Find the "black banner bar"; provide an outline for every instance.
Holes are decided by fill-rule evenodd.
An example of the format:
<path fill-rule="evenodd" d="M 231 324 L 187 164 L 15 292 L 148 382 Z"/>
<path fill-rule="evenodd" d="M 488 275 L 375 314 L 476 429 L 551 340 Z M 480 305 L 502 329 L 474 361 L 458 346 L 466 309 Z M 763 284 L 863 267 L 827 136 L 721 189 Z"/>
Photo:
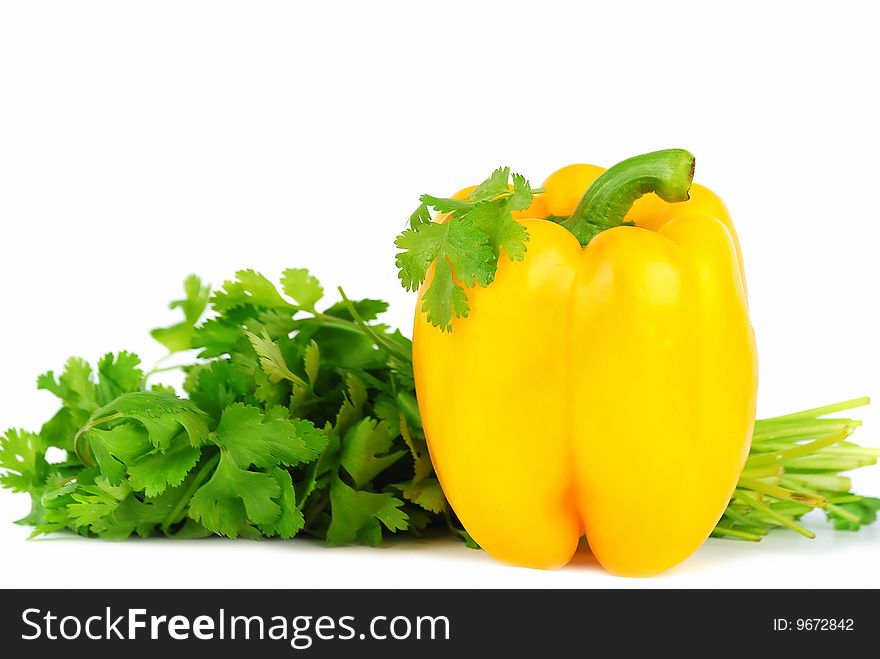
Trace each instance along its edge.
<path fill-rule="evenodd" d="M 723 648 L 763 657 L 771 649 L 818 652 L 825 647 L 836 652 L 875 643 L 878 626 L 878 591 L 796 590 L 63 590 L 5 590 L 0 595 L 0 647 L 7 651 L 36 652 L 35 656 L 72 651 L 92 657 L 117 657 L 130 650 L 176 653 L 219 650 L 219 643 L 232 643 L 235 649 L 258 652 L 260 657 L 292 656 L 329 657 L 345 652 L 367 653 L 359 656 L 418 657 L 450 656 L 450 652 L 473 654 L 487 651 L 521 657 L 530 652 L 571 651 L 701 650 L 709 653 Z"/>

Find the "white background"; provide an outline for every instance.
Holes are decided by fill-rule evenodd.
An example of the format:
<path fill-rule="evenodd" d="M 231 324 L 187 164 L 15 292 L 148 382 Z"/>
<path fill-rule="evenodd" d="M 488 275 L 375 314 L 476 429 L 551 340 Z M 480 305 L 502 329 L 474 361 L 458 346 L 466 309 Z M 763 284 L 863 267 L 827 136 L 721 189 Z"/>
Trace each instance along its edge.
<path fill-rule="evenodd" d="M 760 414 L 782 413 L 878 391 L 878 173 L 877 20 L 870 3 L 740 2 L 721 9 L 714 3 L 460 2 L 205 3 L 41 2 L 3 4 L 0 13 L 0 288 L 2 295 L 0 426 L 36 429 L 55 409 L 52 395 L 34 390 L 35 377 L 75 354 L 94 360 L 107 350 L 134 349 L 150 364 L 164 353 L 147 331 L 177 318 L 165 308 L 187 274 L 195 271 L 215 284 L 248 266 L 275 278 L 284 267 L 309 267 L 330 289 L 342 283 L 350 294 L 391 300 L 390 321 L 409 330 L 414 299 L 397 285 L 393 240 L 421 193 L 448 194 L 483 177 L 498 164 L 509 164 L 538 184 L 551 170 L 574 161 L 607 165 L 637 153 L 671 146 L 688 148 L 697 155 L 697 179 L 724 197 L 738 226 L 746 259 L 761 365 Z M 688 562 L 657 579 L 639 580 L 610 578 L 587 558 L 556 573 L 507 568 L 456 543 L 330 550 L 310 542 L 144 541 L 113 543 L 56 537 L 25 543 L 28 530 L 10 524 L 27 510 L 27 497 L 0 492 L 1 586 L 691 586 L 880 586 L 878 529 L 837 535 L 816 518 L 817 541 L 783 533 L 757 545 L 712 540 Z M 877 447 L 880 416 L 869 408 L 856 439 Z M 855 477 L 859 491 L 880 495 L 880 468 Z"/>

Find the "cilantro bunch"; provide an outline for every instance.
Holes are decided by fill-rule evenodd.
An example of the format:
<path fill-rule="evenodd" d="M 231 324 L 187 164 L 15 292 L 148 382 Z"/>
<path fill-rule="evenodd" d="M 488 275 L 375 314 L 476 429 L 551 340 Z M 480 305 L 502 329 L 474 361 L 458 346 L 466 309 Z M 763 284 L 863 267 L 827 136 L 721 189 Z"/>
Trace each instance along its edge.
<path fill-rule="evenodd" d="M 149 378 L 163 367 L 145 374 L 136 355 L 126 352 L 102 357 L 94 371 L 86 362 L 72 357 L 58 377 L 52 371 L 39 377 L 37 386 L 60 398 L 61 408 L 37 433 L 11 430 L 0 441 L 0 484 L 32 496 L 32 512 L 19 523 L 33 526 L 35 535 L 68 529 L 84 535 L 119 539 L 133 535 L 287 537 L 302 533 L 336 544 L 354 542 L 378 544 L 386 532 L 420 533 L 433 524 L 449 525 L 446 504 L 429 459 L 415 401 L 410 340 L 375 320 L 388 304 L 370 299 L 351 301 L 340 290 L 342 301 L 317 309 L 325 291 L 305 269 L 285 270 L 280 288 L 253 270 L 242 271 L 213 294 L 195 275 L 185 280 L 185 296 L 170 305 L 183 311 L 180 323 L 151 332 L 172 354 L 197 349 L 193 362 L 184 365 L 186 399 L 163 385 L 148 385 Z M 48 448 L 61 449 L 64 459 L 49 463 Z"/>

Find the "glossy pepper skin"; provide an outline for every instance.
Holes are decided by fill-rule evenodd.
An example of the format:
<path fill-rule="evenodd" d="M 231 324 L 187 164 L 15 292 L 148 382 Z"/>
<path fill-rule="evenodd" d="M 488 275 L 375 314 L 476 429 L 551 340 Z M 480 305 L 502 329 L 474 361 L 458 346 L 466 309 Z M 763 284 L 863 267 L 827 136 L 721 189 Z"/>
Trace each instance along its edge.
<path fill-rule="evenodd" d="M 455 320 L 451 332 L 441 332 L 416 311 L 413 353 L 418 400 L 431 456 L 447 499 L 467 531 L 490 555 L 506 563 L 536 568 L 556 568 L 569 563 L 583 534 L 599 563 L 612 573 L 629 576 L 651 576 L 685 560 L 706 540 L 728 503 L 748 453 L 755 413 L 757 370 L 755 341 L 749 318 L 739 245 L 728 214 L 721 200 L 705 188 L 693 186 L 688 202 L 668 203 L 651 193 L 636 201 L 625 217 L 635 224 L 601 230 L 583 247 L 568 228 L 543 217 L 572 215 L 602 168 L 575 164 L 550 175 L 530 209 L 519 216 L 531 235 L 522 262 L 501 258 L 495 278 L 489 287 L 469 290 L 470 315 Z"/>

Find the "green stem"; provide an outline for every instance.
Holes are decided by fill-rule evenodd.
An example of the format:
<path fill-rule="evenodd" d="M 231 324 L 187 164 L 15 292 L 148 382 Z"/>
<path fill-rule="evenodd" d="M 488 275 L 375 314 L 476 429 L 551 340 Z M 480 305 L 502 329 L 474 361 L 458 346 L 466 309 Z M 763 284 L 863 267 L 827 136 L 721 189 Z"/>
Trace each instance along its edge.
<path fill-rule="evenodd" d="M 356 334 L 362 334 L 363 332 L 361 328 L 353 322 L 318 312 L 312 317 L 303 318 L 293 321 L 293 325 L 297 328 L 315 321 L 322 326 L 341 330 Z"/>
<path fill-rule="evenodd" d="M 821 449 L 822 456 L 827 457 L 858 457 L 874 459 L 880 458 L 880 449 L 866 448 L 858 446 L 852 446 L 845 442 L 839 444 Z M 786 450 L 799 444 L 788 442 L 761 442 L 760 451 L 756 451 L 757 454 L 773 453 Z"/>
<path fill-rule="evenodd" d="M 792 501 L 805 504 L 815 508 L 823 508 L 827 507 L 828 503 L 826 499 L 820 495 L 813 493 L 801 488 L 787 490 L 782 487 L 764 482 L 753 478 L 741 477 L 738 483 L 739 487 L 770 495 L 779 499 Z"/>
<path fill-rule="evenodd" d="M 595 180 L 586 192 L 571 216 L 560 223 L 573 233 L 582 246 L 586 246 L 593 237 L 602 231 L 622 225 L 628 212 L 637 199 L 648 193 L 655 193 L 665 201 L 673 203 L 687 201 L 694 171 L 694 156 L 687 151 L 680 149 L 669 149 L 641 155 L 625 160 L 611 167 Z"/>
<path fill-rule="evenodd" d="M 747 460 L 746 468 L 750 469 L 800 457 L 803 457 L 844 440 L 851 434 L 851 430 L 845 428 L 843 431 L 835 433 L 808 443 L 795 445 L 792 448 L 774 453 L 766 453 L 751 457 Z"/>
<path fill-rule="evenodd" d="M 835 505 L 849 503 L 854 503 L 862 501 L 865 498 L 859 495 L 848 494 L 843 496 L 833 498 L 829 500 L 831 505 Z"/>
<path fill-rule="evenodd" d="M 95 467 L 96 463 L 90 449 L 87 444 L 83 445 L 81 440 L 86 433 L 93 428 L 101 424 L 124 418 L 124 414 L 117 412 L 104 417 L 100 417 L 96 419 L 91 419 L 77 431 L 73 441 L 73 449 L 76 456 L 82 464 L 88 467 Z"/>
<path fill-rule="evenodd" d="M 870 404 L 870 397 L 865 396 L 837 403 L 780 416 L 763 419 L 759 423 L 765 423 L 788 420 L 809 419 L 825 416 L 829 414 L 852 409 L 864 406 Z"/>
<path fill-rule="evenodd" d="M 783 482 L 794 483 L 801 487 L 809 488 L 812 491 L 822 490 L 828 492 L 841 492 L 848 493 L 852 486 L 850 478 L 833 474 L 806 474 L 797 473 L 784 475 Z M 831 503 L 839 503 L 836 500 Z"/>
<path fill-rule="evenodd" d="M 144 377 L 144 384 L 152 376 L 160 373 L 173 371 L 175 370 L 179 370 L 191 365 L 193 364 L 178 364 L 174 365 L 154 368 L 147 372 Z"/>
<path fill-rule="evenodd" d="M 818 419 L 807 425 L 802 423 L 786 424 L 780 424 L 769 430 L 758 430 L 753 435 L 753 442 L 761 442 L 788 438 L 813 437 L 835 433 L 847 429 L 854 429 L 860 426 L 860 423 L 849 420 L 825 419 Z"/>
<path fill-rule="evenodd" d="M 329 494 L 325 494 L 316 502 L 308 513 L 304 517 L 304 521 L 303 530 L 308 530 L 320 514 L 330 502 Z"/>
<path fill-rule="evenodd" d="M 220 459 L 220 453 L 218 452 L 206 461 L 197 474 L 185 492 L 171 511 L 165 518 L 160 527 L 163 533 L 167 533 L 170 526 L 176 522 L 183 509 L 189 502 L 195 492 L 205 481 L 209 477 L 210 473 L 218 463 Z"/>
<path fill-rule="evenodd" d="M 752 521 L 745 515 L 743 515 L 728 507 L 722 515 L 733 523 L 741 526 L 742 527 L 749 527 L 748 532 L 753 533 L 761 533 L 757 530 L 761 528 L 754 525 Z"/>
<path fill-rule="evenodd" d="M 750 508 L 761 513 L 775 522 L 804 536 L 811 539 L 815 538 L 815 534 L 799 524 L 788 518 L 778 513 L 768 506 L 761 503 L 741 490 L 737 490 L 734 495 L 734 499 Z"/>
<path fill-rule="evenodd" d="M 347 296 L 341 286 L 337 288 L 346 306 L 354 321 L 369 338 L 373 340 L 376 345 L 409 362 L 413 356 L 402 346 L 376 332 L 373 328 L 366 323 L 360 315 L 355 306 Z"/>
<path fill-rule="evenodd" d="M 745 477 L 756 478 L 766 478 L 781 477 L 784 472 L 782 465 L 775 464 L 754 468 L 747 468 L 742 471 L 741 478 Z"/>
<path fill-rule="evenodd" d="M 790 472 L 808 470 L 813 472 L 822 471 L 841 472 L 876 464 L 876 459 L 841 458 L 825 457 L 818 455 L 806 455 L 787 460 L 785 467 L 786 471 Z"/>
<path fill-rule="evenodd" d="M 833 503 L 826 501 L 825 509 L 843 518 L 851 523 L 859 524 L 861 519 L 857 516 L 839 507 Z M 784 478 L 783 481 L 784 485 L 790 489 L 805 495 L 814 495 L 815 493 L 811 492 L 806 488 L 799 486 L 798 484 Z"/>
<path fill-rule="evenodd" d="M 758 542 L 761 540 L 761 536 L 756 534 L 746 532 L 726 527 L 715 526 L 711 534 L 716 537 L 731 537 L 752 542 Z"/>

